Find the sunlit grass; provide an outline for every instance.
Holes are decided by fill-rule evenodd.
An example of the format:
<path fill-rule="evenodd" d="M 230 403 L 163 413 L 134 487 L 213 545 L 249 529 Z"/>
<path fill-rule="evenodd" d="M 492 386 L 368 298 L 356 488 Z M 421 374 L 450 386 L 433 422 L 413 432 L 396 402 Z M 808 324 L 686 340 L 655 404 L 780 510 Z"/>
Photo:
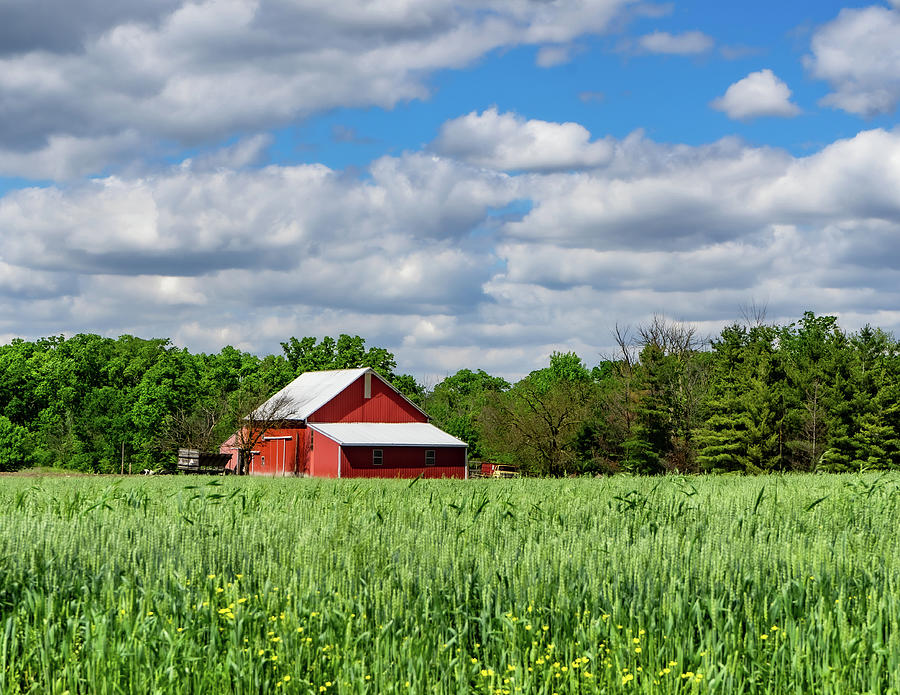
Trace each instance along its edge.
<path fill-rule="evenodd" d="M 4 478 L 0 483 L 0 693 L 509 693 L 900 693 L 900 475 L 734 478 L 463 481 L 342 481 L 179 478 L 127 479 Z"/>

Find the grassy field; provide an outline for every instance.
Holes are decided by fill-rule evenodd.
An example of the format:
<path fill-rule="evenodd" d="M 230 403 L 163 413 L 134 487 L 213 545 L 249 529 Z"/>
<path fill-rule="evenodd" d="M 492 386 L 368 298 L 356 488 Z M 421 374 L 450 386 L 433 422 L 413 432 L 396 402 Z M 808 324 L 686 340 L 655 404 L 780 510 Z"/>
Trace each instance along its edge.
<path fill-rule="evenodd" d="M 542 693 L 900 693 L 900 475 L 570 480 L 448 481 L 345 481 L 179 478 L 3 478 L 0 482 L 0 693 L 198 693 Z"/>

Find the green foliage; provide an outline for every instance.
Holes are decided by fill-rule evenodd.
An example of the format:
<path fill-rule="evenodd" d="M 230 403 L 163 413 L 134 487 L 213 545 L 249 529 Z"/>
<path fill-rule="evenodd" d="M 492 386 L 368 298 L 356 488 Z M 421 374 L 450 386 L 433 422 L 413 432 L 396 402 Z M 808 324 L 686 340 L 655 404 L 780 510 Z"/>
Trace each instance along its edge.
<path fill-rule="evenodd" d="M 579 455 L 584 423 L 590 419 L 598 404 L 598 388 L 580 359 L 572 353 L 564 354 L 554 353 L 548 368 L 535 371 L 505 391 L 491 392 L 477 421 L 483 444 L 488 456 L 503 462 L 517 463 L 527 472 L 538 475 L 563 475 L 580 472 L 583 467 Z"/>
<path fill-rule="evenodd" d="M 553 352 L 550 357 L 549 364 L 547 368 L 532 372 L 529 376 L 530 380 L 541 387 L 548 389 L 558 383 L 586 383 L 592 380 L 592 374 L 585 366 L 580 357 L 574 352 L 565 353 Z"/>
<path fill-rule="evenodd" d="M 98 693 L 371 695 L 528 693 L 534 695 L 765 693 L 823 695 L 900 692 L 900 533 L 900 478 L 895 474 L 831 476 L 687 477 L 482 481 L 353 481 L 163 478 L 116 481 L 97 478 L 6 479 L 0 489 L 0 693 Z"/>
<path fill-rule="evenodd" d="M 33 445 L 28 431 L 23 427 L 14 424 L 4 416 L 0 416 L 0 471 L 14 471 L 31 464 L 33 455 Z"/>
<path fill-rule="evenodd" d="M 342 334 L 336 340 L 327 336 L 317 342 L 316 337 L 292 338 L 280 344 L 294 377 L 308 371 L 312 371 L 369 367 L 388 380 L 392 385 L 418 405 L 421 405 L 425 395 L 423 387 L 409 374 L 394 374 L 397 366 L 394 355 L 386 349 L 374 347 L 366 348 L 365 341 L 362 337 Z"/>
<path fill-rule="evenodd" d="M 481 441 L 480 430 L 477 421 L 493 394 L 501 393 L 509 388 L 509 383 L 504 379 L 492 376 L 481 370 L 474 372 L 468 369 L 462 369 L 437 384 L 427 396 L 424 405 L 434 424 L 469 444 L 468 456 L 472 460 L 481 460 L 486 454 Z"/>
<path fill-rule="evenodd" d="M 424 395 L 424 389 L 415 379 L 412 375 L 406 374 L 402 374 L 394 377 L 391 381 L 392 385 L 404 395 L 420 406 Z"/>
<path fill-rule="evenodd" d="M 0 415 L 27 431 L 32 446 L 28 462 L 92 472 L 120 471 L 123 450 L 133 468 L 165 468 L 174 465 L 174 449 L 181 443 L 212 450 L 235 430 L 246 411 L 306 370 L 371 367 L 430 415 L 434 424 L 469 443 L 469 458 L 516 464 L 533 474 L 709 472 L 827 471 L 900 470 L 900 345 L 894 337 L 869 325 L 852 334 L 841 330 L 835 317 L 807 313 L 789 325 L 729 325 L 711 341 L 699 340 L 692 328 L 657 317 L 633 336 L 617 333 L 622 355 L 589 368 L 575 352 L 553 352 L 546 365 L 513 384 L 480 370 L 462 369 L 426 391 L 410 374 L 397 373 L 395 356 L 385 348 L 368 347 L 360 336 L 290 338 L 282 344 L 284 355 L 255 356 L 228 346 L 213 354 L 193 354 L 163 339 L 105 338 L 96 335 L 54 336 L 33 341 L 14 340 L 0 348 Z"/>
<path fill-rule="evenodd" d="M 317 342 L 316 337 L 305 337 L 299 340 L 293 337 L 281 344 L 286 358 L 293 371 L 295 376 L 307 371 L 369 367 L 390 380 L 394 377 L 396 362 L 392 353 L 382 348 L 366 348 L 364 339 L 359 336 L 351 336 L 342 333 L 336 340 L 328 336 Z"/>
<path fill-rule="evenodd" d="M 640 474 L 657 474 L 664 470 L 663 459 L 671 451 L 673 430 L 672 415 L 674 407 L 671 390 L 667 388 L 673 377 L 671 372 L 676 362 L 666 356 L 658 345 L 651 343 L 645 346 L 640 354 L 640 360 L 635 370 L 633 387 L 638 393 L 634 422 L 624 444 L 625 459 L 624 467 L 632 472 Z"/>
<path fill-rule="evenodd" d="M 55 336 L 34 341 L 15 340 L 0 348 L 0 415 L 27 433 L 31 448 L 24 462 L 91 472 L 119 472 L 123 454 L 133 469 L 172 467 L 177 447 L 189 443 L 212 450 L 235 430 L 250 403 L 272 394 L 293 379 L 300 364 L 315 365 L 315 360 L 303 362 L 303 351 L 308 345 L 319 358 L 330 353 L 330 361 L 321 368 L 370 366 L 394 379 L 403 393 L 416 398 L 421 389 L 409 375 L 393 376 L 394 355 L 382 348 L 365 348 L 362 338 L 342 336 L 317 343 L 315 338 L 289 339 L 286 350 L 296 361 L 272 355 L 261 358 L 226 345 L 218 354 L 195 354 L 175 347 L 166 339 L 146 340 L 127 335 L 114 339 L 82 333 L 71 337 Z"/>

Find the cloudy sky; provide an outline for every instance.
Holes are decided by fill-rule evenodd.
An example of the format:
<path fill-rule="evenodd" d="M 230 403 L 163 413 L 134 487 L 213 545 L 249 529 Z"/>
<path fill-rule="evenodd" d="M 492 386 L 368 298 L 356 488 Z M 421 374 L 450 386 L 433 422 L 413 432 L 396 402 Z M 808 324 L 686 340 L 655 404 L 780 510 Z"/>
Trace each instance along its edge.
<path fill-rule="evenodd" d="M 657 312 L 713 333 L 752 303 L 766 306 L 770 320 L 794 320 L 806 310 L 837 314 L 848 329 L 868 323 L 900 330 L 900 0 L 852 4 L 821 0 L 726 2 L 719 0 L 197 0 L 0 0 L 0 340 L 77 332 L 169 338 L 194 350 L 217 351 L 227 343 L 264 355 L 290 336 L 356 334 L 395 351 L 402 370 L 432 382 L 465 366 L 514 377 L 544 364 L 550 351 L 575 349 L 592 365 L 610 350 L 613 325 L 638 325 Z"/>

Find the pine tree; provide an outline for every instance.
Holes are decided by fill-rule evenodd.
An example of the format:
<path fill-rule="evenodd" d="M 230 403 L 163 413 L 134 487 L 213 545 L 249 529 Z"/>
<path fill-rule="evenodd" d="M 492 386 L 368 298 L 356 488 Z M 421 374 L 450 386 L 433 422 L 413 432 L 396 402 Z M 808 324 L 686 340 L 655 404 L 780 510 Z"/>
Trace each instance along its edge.
<path fill-rule="evenodd" d="M 643 474 L 655 474 L 664 471 L 663 461 L 672 448 L 672 406 L 670 400 L 670 392 L 665 385 L 671 381 L 670 374 L 672 358 L 666 356 L 658 346 L 649 343 L 641 352 L 636 381 L 638 398 L 635 407 L 635 419 L 624 445 L 625 455 L 625 467 L 632 472 Z"/>
<path fill-rule="evenodd" d="M 710 400 L 707 405 L 709 415 L 695 436 L 698 447 L 698 463 L 702 470 L 712 472 L 741 471 L 742 467 L 741 455 L 743 450 L 745 424 L 739 416 L 741 409 L 740 401 L 739 377 L 742 372 L 747 342 L 747 330 L 742 326 L 735 324 L 723 329 L 719 339 L 713 342 L 713 375 Z"/>
<path fill-rule="evenodd" d="M 737 471 L 753 473 L 783 468 L 785 407 L 783 394 L 784 368 L 776 349 L 776 330 L 767 326 L 756 326 L 748 330 L 738 325 L 724 330 L 720 341 L 715 344 L 718 380 L 710 406 L 711 415 L 697 437 L 701 447 L 698 460 L 704 470 Z"/>

